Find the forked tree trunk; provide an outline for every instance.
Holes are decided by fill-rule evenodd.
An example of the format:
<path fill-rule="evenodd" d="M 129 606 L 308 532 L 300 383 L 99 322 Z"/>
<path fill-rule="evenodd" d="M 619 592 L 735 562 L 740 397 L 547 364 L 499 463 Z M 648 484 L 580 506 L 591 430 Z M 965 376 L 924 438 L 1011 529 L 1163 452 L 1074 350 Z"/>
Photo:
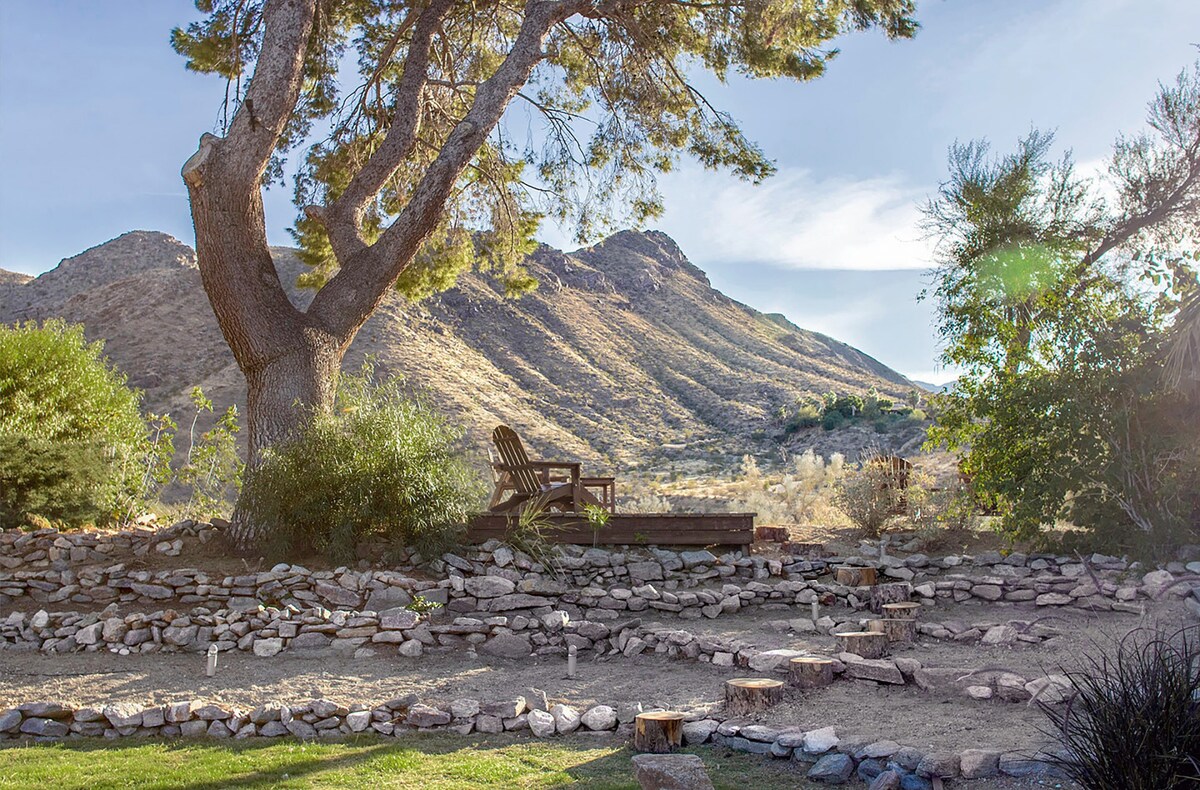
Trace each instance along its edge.
<path fill-rule="evenodd" d="M 189 188 L 201 279 L 223 334 L 248 385 L 246 420 L 249 469 L 256 467 L 265 448 L 287 439 L 309 423 L 314 415 L 332 409 L 341 360 L 354 331 L 345 339 L 337 337 L 292 305 L 279 279 L 266 239 L 261 196 L 257 181 L 247 184 L 236 178 L 223 178 L 219 148 L 222 142 L 212 138 L 202 141 L 201 148 L 184 169 L 184 178 Z M 238 550 L 250 554 L 262 545 L 262 527 L 249 518 L 240 501 L 234 512 L 232 537 Z"/>

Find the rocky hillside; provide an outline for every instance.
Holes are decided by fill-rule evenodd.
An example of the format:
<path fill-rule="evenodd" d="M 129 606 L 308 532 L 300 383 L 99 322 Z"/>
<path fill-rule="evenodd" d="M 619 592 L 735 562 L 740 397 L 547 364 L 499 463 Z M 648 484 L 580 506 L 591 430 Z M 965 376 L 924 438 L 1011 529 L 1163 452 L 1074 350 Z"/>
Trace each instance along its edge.
<path fill-rule="evenodd" d="M 467 424 L 482 456 L 487 434 L 498 421 L 512 424 L 540 451 L 634 466 L 665 445 L 683 454 L 762 452 L 771 447 L 777 408 L 805 392 L 878 390 L 897 395 L 914 386 L 900 375 L 846 344 L 795 326 L 781 316 L 762 314 L 717 292 L 667 235 L 657 232 L 621 232 L 597 245 L 568 254 L 544 247 L 528 262 L 541 287 L 519 300 L 505 299 L 501 288 L 482 276 L 466 275 L 455 289 L 416 305 L 393 296 L 363 328 L 347 359 L 347 367 L 357 367 L 365 353 L 376 356 L 379 371 L 404 377 L 409 386 Z M 244 387 L 202 290 L 193 250 L 163 233 L 135 231 L 70 258 L 35 280 L 0 270 L 0 323 L 59 316 L 85 325 L 89 338 L 104 338 L 108 355 L 145 394 L 148 409 L 186 411 L 186 393 L 197 383 L 219 404 L 244 403 Z M 291 284 L 302 267 L 290 249 L 274 250 L 282 279 Z M 302 304 L 312 295 L 297 291 L 292 298 Z"/>

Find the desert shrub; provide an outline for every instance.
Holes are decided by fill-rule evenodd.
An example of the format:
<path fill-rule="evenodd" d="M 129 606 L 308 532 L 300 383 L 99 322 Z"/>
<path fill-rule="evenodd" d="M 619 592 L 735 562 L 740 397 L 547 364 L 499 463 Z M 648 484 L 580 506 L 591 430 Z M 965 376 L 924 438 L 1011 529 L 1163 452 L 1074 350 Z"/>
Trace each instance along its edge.
<path fill-rule="evenodd" d="M 741 472 L 735 480 L 733 510 L 756 513 L 758 523 L 777 525 L 800 525 L 837 520 L 838 514 L 832 504 L 833 487 L 844 469 L 844 456 L 835 452 L 827 461 L 810 449 L 801 455 L 793 456 L 781 472 L 764 474 L 752 456 L 744 456 Z"/>
<path fill-rule="evenodd" d="M 24 435 L 0 433 L 0 527 L 7 528 L 36 524 L 46 521 L 61 526 L 75 526 L 102 521 L 106 514 L 104 505 L 112 474 L 111 463 L 100 444 L 81 442 L 56 442 Z"/>
<path fill-rule="evenodd" d="M 1172 632 L 1160 627 L 1135 630 L 1106 648 L 1085 653 L 1078 666 L 1066 672 L 1079 693 L 1064 706 L 1037 703 L 1051 723 L 1052 734 L 1060 739 L 1064 750 L 1045 759 L 1088 790 L 1170 790 L 1200 787 L 1200 626 L 1191 626 Z"/>
<path fill-rule="evenodd" d="M 375 383 L 368 366 L 360 376 L 343 376 L 333 413 L 318 416 L 300 436 L 266 453 L 258 466 L 247 473 L 240 503 L 247 516 L 263 526 L 269 536 L 268 552 L 276 557 L 296 557 L 315 551 L 339 563 L 353 558 L 358 544 L 380 541 L 393 547 L 412 546 L 427 556 L 435 556 L 459 541 L 469 514 L 482 498 L 482 481 L 457 448 L 463 432 L 422 402 L 405 396 L 397 382 Z"/>
<path fill-rule="evenodd" d="M 0 328 L 0 436 L 4 443 L 0 470 L 0 526 L 15 527 L 33 513 L 55 521 L 62 526 L 76 526 L 117 517 L 141 501 L 145 493 L 144 457 L 148 451 L 147 426 L 139 410 L 139 395 L 126 385 L 126 379 L 102 357 L 103 344 L 86 342 L 82 327 L 51 319 L 40 326 L 33 322 Z"/>
<path fill-rule="evenodd" d="M 835 504 L 866 537 L 878 537 L 884 526 L 899 510 L 901 502 L 901 491 L 895 487 L 887 466 L 874 462 L 875 456 L 867 455 L 857 469 L 847 471 L 838 482 L 834 495 Z"/>
<path fill-rule="evenodd" d="M 822 418 L 822 408 L 820 404 L 810 403 L 802 403 L 797 408 L 795 412 L 789 416 L 785 426 L 785 432 L 792 433 L 805 429 L 813 428 L 821 424 Z"/>

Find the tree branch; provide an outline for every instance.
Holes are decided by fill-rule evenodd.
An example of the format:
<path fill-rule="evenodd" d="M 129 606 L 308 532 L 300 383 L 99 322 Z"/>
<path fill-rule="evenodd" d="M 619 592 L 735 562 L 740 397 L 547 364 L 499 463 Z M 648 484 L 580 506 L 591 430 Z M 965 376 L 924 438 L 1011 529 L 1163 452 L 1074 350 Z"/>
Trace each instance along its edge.
<path fill-rule="evenodd" d="M 317 0 L 268 0 L 263 12 L 264 36 L 248 91 L 219 147 L 219 164 L 227 176 L 237 180 L 240 186 L 257 189 L 262 175 L 300 96 L 305 56 L 313 28 Z"/>
<path fill-rule="evenodd" d="M 348 339 L 382 300 L 387 291 L 411 261 L 423 242 L 437 225 L 447 198 L 459 176 L 499 121 L 509 103 L 543 57 L 542 42 L 552 27 L 572 15 L 595 5 L 588 0 L 562 0 L 558 2 L 531 0 L 527 5 L 520 30 L 507 57 L 492 75 L 480 85 L 470 109 L 449 134 L 439 153 L 413 191 L 408 203 L 377 242 L 341 262 L 342 268 L 316 296 L 309 309 L 309 314 L 335 335 Z M 363 183 L 368 184 L 377 179 L 381 185 L 392 172 L 389 168 L 382 176 L 364 177 Z"/>
<path fill-rule="evenodd" d="M 421 99 L 428 77 L 427 73 L 431 44 L 440 22 L 453 5 L 452 0 L 433 0 L 416 21 L 401 77 L 397 89 L 397 96 L 392 121 L 382 143 L 352 179 L 343 193 L 321 212 L 312 212 L 324 224 L 335 254 L 341 262 L 351 259 L 367 245 L 361 234 L 361 219 L 366 206 L 412 151 L 416 141 L 421 118 Z"/>

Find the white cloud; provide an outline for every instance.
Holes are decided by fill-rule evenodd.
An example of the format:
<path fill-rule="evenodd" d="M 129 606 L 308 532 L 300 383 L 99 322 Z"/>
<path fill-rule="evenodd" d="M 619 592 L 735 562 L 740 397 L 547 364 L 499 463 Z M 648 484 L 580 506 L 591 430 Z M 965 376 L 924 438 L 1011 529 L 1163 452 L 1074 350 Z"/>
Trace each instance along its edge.
<path fill-rule="evenodd" d="M 846 178 L 817 178 L 807 169 L 784 169 L 761 185 L 748 184 L 724 175 L 697 170 L 685 170 L 663 181 L 667 212 L 658 227 L 672 235 L 691 259 L 700 265 L 713 261 L 760 263 L 789 268 L 873 270 L 928 268 L 931 261 L 930 244 L 921 237 L 919 206 L 926 194 L 895 175 L 857 180 Z"/>

